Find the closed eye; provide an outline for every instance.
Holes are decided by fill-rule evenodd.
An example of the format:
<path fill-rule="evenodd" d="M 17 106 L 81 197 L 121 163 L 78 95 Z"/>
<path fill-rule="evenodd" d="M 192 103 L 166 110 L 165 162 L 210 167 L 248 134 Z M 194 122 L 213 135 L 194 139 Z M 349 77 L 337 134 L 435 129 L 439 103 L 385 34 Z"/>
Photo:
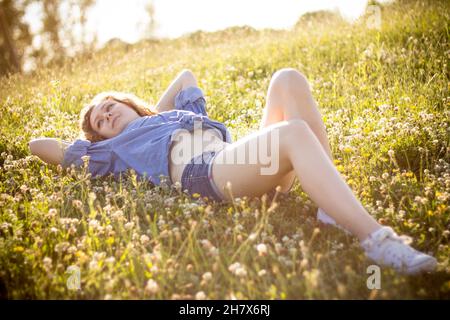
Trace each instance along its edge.
<path fill-rule="evenodd" d="M 108 105 L 106 109 L 108 111 L 108 113 L 113 105 L 113 103 L 112 103 Z M 100 128 L 100 127 L 103 122 L 103 120 L 99 120 L 98 123 L 98 128 Z"/>

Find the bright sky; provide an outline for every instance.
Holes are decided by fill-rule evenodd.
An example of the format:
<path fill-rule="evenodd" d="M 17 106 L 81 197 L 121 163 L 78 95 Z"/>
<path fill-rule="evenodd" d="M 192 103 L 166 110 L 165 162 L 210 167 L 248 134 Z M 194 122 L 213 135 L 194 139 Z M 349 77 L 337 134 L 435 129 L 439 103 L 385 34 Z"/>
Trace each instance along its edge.
<path fill-rule="evenodd" d="M 304 0 L 226 0 L 222 1 L 216 0 L 153 0 L 155 15 L 158 26 L 156 30 L 156 37 L 174 38 L 197 30 L 214 31 L 233 26 L 249 25 L 257 29 L 262 28 L 270 28 L 279 29 L 292 27 L 301 15 L 306 12 L 327 9 L 338 9 L 343 16 L 351 20 L 356 18 L 363 12 L 368 0 L 316 0 L 312 1 Z M 148 17 L 145 11 L 146 3 L 151 0 L 97 0 L 97 3 L 88 16 L 88 29 L 98 33 L 100 46 L 112 38 L 118 38 L 131 43 L 138 41 L 142 36 Z M 32 21 L 35 14 L 30 12 L 27 18 Z"/>
<path fill-rule="evenodd" d="M 223 1 L 199 0 L 154 0 L 155 14 L 158 25 L 155 36 L 173 38 L 196 30 L 213 31 L 237 25 L 247 25 L 257 28 L 291 28 L 302 14 L 309 11 L 338 8 L 343 15 L 351 19 L 357 18 L 364 10 L 367 0 L 317 0 L 313 1 L 303 0 L 227 0 Z M 97 6 L 92 10 L 92 21 L 96 21 L 100 44 L 116 36 L 127 42 L 134 42 L 138 40 L 143 31 L 138 21 L 148 21 L 144 10 L 147 0 L 98 0 Z"/>

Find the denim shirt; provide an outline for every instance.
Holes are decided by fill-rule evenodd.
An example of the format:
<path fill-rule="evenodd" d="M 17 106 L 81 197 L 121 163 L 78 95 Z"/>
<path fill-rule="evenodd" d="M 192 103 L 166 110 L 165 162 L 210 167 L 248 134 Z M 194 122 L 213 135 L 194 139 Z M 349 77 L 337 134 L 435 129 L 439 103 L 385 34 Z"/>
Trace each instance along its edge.
<path fill-rule="evenodd" d="M 205 108 L 206 102 L 201 89 L 197 87 L 189 87 L 177 93 L 175 97 L 175 109 L 161 112 L 152 116 L 143 116 L 130 122 L 120 134 L 112 138 L 93 143 L 88 140 L 80 139 L 75 140 L 65 151 L 62 167 L 66 168 L 72 165 L 83 166 L 82 156 L 89 156 L 88 168 L 92 176 L 114 174 L 116 178 L 124 171 L 130 168 L 134 169 L 139 178 L 144 177 L 156 185 L 160 184 L 160 175 L 166 176 L 171 184 L 169 172 L 169 150 L 172 140 L 172 136 L 179 128 L 191 131 L 200 127 L 204 129 L 218 129 L 221 133 L 224 142 L 232 143 L 231 135 L 224 124 L 210 119 L 207 115 Z"/>

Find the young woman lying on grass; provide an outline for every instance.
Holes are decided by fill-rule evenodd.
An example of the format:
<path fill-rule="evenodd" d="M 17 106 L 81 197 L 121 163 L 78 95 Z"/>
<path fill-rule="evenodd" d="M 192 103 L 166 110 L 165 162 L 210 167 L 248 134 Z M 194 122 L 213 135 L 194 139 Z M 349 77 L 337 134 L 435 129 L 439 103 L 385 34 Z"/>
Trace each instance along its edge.
<path fill-rule="evenodd" d="M 88 166 L 92 176 L 112 173 L 116 175 L 132 167 L 140 178 L 147 178 L 156 185 L 161 184 L 160 177 L 165 175 L 171 184 L 178 183 L 192 195 L 196 193 L 215 201 L 230 201 L 233 197 L 260 196 L 275 189 L 285 194 L 290 190 L 297 176 L 303 189 L 319 207 L 318 217 L 322 222 L 337 224 L 358 237 L 367 256 L 377 263 L 392 267 L 398 271 L 411 274 L 435 269 L 436 259 L 418 251 L 409 246 L 405 237 L 400 237 L 389 227 L 382 226 L 366 211 L 334 166 L 324 124 L 306 78 L 295 69 L 287 68 L 276 72 L 270 82 L 260 130 L 233 143 L 225 125 L 208 118 L 205 108 L 205 100 L 194 76 L 188 69 L 181 72 L 164 93 L 155 108 L 151 108 L 135 96 L 116 92 L 101 93 L 81 111 L 80 125 L 85 137 L 70 144 L 51 138 L 30 141 L 31 152 L 50 164 L 60 164 L 65 168 L 73 164 L 80 167 L 88 155 Z M 261 155 L 270 154 L 270 168 L 266 160 Z"/>

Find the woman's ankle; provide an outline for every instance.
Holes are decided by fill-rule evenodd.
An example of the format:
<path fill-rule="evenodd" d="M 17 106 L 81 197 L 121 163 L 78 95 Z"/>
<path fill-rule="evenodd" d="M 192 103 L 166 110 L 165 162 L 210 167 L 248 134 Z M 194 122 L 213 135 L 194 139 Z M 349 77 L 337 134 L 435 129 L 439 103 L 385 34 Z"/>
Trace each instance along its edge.
<path fill-rule="evenodd" d="M 359 239 L 360 243 L 367 239 L 373 234 L 377 231 L 379 231 L 383 226 L 377 223 L 375 224 L 374 224 L 369 227 L 365 228 L 362 232 L 355 235 L 358 239 Z"/>

